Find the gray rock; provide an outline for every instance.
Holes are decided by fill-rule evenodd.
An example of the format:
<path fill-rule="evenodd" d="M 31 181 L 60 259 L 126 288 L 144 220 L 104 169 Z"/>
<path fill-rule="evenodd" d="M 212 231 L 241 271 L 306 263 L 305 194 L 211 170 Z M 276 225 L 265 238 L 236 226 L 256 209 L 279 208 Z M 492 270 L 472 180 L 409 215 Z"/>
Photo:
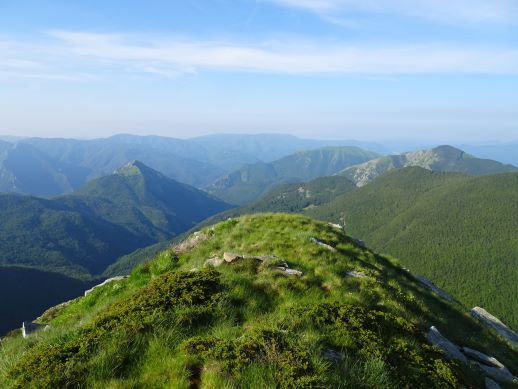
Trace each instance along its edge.
<path fill-rule="evenodd" d="M 344 355 L 341 353 L 337 351 L 330 349 L 323 349 L 321 353 L 322 357 L 327 360 L 335 364 L 339 363 L 344 359 Z"/>
<path fill-rule="evenodd" d="M 302 271 L 297 270 L 293 269 L 285 269 L 284 272 L 285 273 L 289 275 L 293 275 L 299 277 L 301 277 L 303 275 Z"/>
<path fill-rule="evenodd" d="M 482 353 L 482 352 L 466 347 L 462 347 L 461 350 L 467 357 L 471 359 L 484 364 L 491 367 L 501 368 L 505 368 L 505 366 L 499 361 L 495 358 Z"/>
<path fill-rule="evenodd" d="M 352 270 L 354 271 L 347 271 L 346 274 L 348 276 L 357 278 L 361 278 L 366 277 L 366 274 L 363 272 L 356 271 Z"/>
<path fill-rule="evenodd" d="M 50 328 L 47 324 L 42 324 L 26 321 L 25 320 L 22 324 L 22 334 L 24 338 L 28 337 L 30 334 L 42 329 L 46 330 Z"/>
<path fill-rule="evenodd" d="M 112 282 L 122 280 L 128 278 L 128 276 L 117 276 L 108 279 L 99 284 L 84 292 L 84 296 L 86 296 L 96 289 L 105 285 Z"/>
<path fill-rule="evenodd" d="M 217 256 L 213 256 L 215 257 L 210 258 L 205 261 L 204 266 L 208 266 L 217 267 L 222 265 L 225 261 Z"/>
<path fill-rule="evenodd" d="M 487 312 L 486 310 L 480 307 L 474 307 L 471 311 L 471 315 L 475 318 L 496 331 L 498 334 L 510 342 L 513 346 L 518 347 L 518 334 L 517 334 L 503 323 L 496 317 Z"/>
<path fill-rule="evenodd" d="M 455 301 L 454 298 L 443 290 L 433 284 L 433 282 L 422 276 L 416 275 L 415 278 L 418 281 L 423 285 L 434 292 L 442 298 L 446 300 L 451 302 Z"/>
<path fill-rule="evenodd" d="M 172 248 L 176 254 L 181 254 L 185 252 L 191 251 L 193 249 L 202 242 L 208 239 L 209 235 L 204 233 L 200 231 L 198 231 L 193 234 L 187 239 Z"/>
<path fill-rule="evenodd" d="M 355 243 L 361 247 L 364 248 L 366 248 L 366 245 L 364 241 L 359 239 L 355 239 Z"/>
<path fill-rule="evenodd" d="M 336 229 L 342 230 L 342 226 L 340 224 L 332 223 L 328 223 L 328 225 Z"/>
<path fill-rule="evenodd" d="M 267 255 L 263 256 L 243 256 L 243 259 L 252 259 L 260 261 L 264 261 L 269 260 L 279 259 L 279 257 L 272 255 Z"/>
<path fill-rule="evenodd" d="M 287 263 L 285 262 L 281 264 L 274 267 L 275 269 L 280 271 L 287 275 L 293 275 L 299 277 L 300 277 L 304 274 L 301 271 L 293 269 L 290 269 Z"/>
<path fill-rule="evenodd" d="M 480 368 L 484 373 L 487 376 L 502 382 L 511 383 L 515 381 L 518 382 L 518 378 L 513 376 L 511 372 L 506 368 L 499 368 L 491 367 L 481 363 L 477 363 Z"/>
<path fill-rule="evenodd" d="M 450 341 L 441 334 L 436 327 L 432 326 L 426 336 L 429 342 L 433 345 L 443 350 L 448 358 L 460 361 L 467 364 L 468 362 L 466 357 L 459 349 L 459 347 Z"/>
<path fill-rule="evenodd" d="M 491 379 L 487 377 L 485 379 L 485 388 L 488 389 L 502 389 L 500 385 L 499 385 L 494 381 Z"/>
<path fill-rule="evenodd" d="M 314 243 L 329 250 L 329 251 L 336 252 L 336 249 L 328 244 L 325 243 L 313 237 L 311 237 L 310 240 Z"/>
<path fill-rule="evenodd" d="M 237 261 L 244 258 L 243 257 L 243 256 L 233 253 L 225 252 L 223 255 L 224 260 L 228 263 L 232 263 Z"/>

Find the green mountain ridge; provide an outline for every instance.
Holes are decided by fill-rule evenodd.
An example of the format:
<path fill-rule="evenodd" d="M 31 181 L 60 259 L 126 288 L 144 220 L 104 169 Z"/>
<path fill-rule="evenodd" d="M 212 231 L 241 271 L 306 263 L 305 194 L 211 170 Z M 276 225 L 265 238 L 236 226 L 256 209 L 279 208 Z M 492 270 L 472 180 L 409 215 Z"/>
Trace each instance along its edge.
<path fill-rule="evenodd" d="M 228 205 L 196 189 L 175 181 L 139 162 L 133 162 L 111 175 L 94 180 L 73 194 L 47 200 L 28 196 L 5 194 L 0 195 L 1 236 L 0 265 L 20 265 L 55 271 L 70 275 L 83 277 L 101 273 L 119 257 L 135 250 L 173 237 L 185 231 L 212 214 L 228 209 Z"/>
<path fill-rule="evenodd" d="M 364 163 L 359 165 L 349 167 L 338 173 L 348 178 L 354 182 L 359 186 L 365 185 L 385 172 L 394 169 L 413 166 L 421 167 L 432 171 L 451 172 L 456 172 L 471 175 L 486 175 L 518 171 L 517 167 L 510 165 L 505 165 L 499 162 L 495 161 L 477 158 L 459 149 L 449 146 L 441 146 L 431 149 L 423 150 L 396 155 L 384 156 Z"/>
<path fill-rule="evenodd" d="M 518 371 L 518 353 L 491 330 L 466 314 L 461 307 L 441 299 L 394 262 L 358 245 L 338 228 L 300 216 L 281 214 L 256 214 L 226 221 L 193 234 L 184 242 L 159 254 L 153 261 L 135 268 L 129 278 L 109 283 L 78 299 L 46 311 L 37 321 L 50 325 L 49 329 L 32 334 L 25 340 L 15 333 L 0 342 L 0 380 L 6 388 L 31 387 L 86 387 L 263 388 L 309 388 L 313 387 L 356 388 L 484 388 L 485 372 L 474 362 L 465 363 L 449 359 L 444 352 L 430 344 L 425 335 L 433 325 L 454 343 L 494 356 L 514 374 Z M 513 388 L 513 384 L 500 382 L 503 388 Z"/>
<path fill-rule="evenodd" d="M 378 154 L 353 147 L 328 147 L 296 153 L 269 163 L 260 163 L 248 165 L 218 180 L 208 187 L 207 191 L 229 203 L 241 205 L 251 203 L 276 185 L 310 180 L 322 176 L 329 176 L 348 166 L 376 158 Z"/>

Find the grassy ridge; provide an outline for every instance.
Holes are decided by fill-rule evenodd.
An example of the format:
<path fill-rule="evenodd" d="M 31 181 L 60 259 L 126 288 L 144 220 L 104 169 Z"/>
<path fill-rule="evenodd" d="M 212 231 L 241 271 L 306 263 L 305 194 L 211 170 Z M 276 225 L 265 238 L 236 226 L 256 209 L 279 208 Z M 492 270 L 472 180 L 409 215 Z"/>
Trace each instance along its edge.
<path fill-rule="evenodd" d="M 95 388 L 150 387 L 199 387 L 214 388 L 284 387 L 405 388 L 482 387 L 482 375 L 445 359 L 442 353 L 428 345 L 421 333 L 434 324 L 453 341 L 493 354 L 513 371 L 518 370 L 518 356 L 491 333 L 453 306 L 440 300 L 416 283 L 412 276 L 390 261 L 358 246 L 339 230 L 301 216 L 261 214 L 229 220 L 201 232 L 206 239 L 190 250 L 166 251 L 158 255 L 154 261 L 136 268 L 129 279 L 107 285 L 59 310 L 50 311 L 41 319 L 51 324 L 51 331 L 42 332 L 25 341 L 19 338 L 10 338 L 0 344 L 0 379 L 7 388 L 83 386 Z M 247 259 L 213 268 L 203 268 L 206 258 L 230 252 L 251 255 L 274 255 L 278 257 L 263 262 Z M 284 261 L 304 273 L 301 277 L 287 276 L 274 267 Z M 313 236 L 335 247 L 335 252 L 311 242 Z M 351 269 L 366 273 L 364 278 L 347 277 L 345 273 Z"/>

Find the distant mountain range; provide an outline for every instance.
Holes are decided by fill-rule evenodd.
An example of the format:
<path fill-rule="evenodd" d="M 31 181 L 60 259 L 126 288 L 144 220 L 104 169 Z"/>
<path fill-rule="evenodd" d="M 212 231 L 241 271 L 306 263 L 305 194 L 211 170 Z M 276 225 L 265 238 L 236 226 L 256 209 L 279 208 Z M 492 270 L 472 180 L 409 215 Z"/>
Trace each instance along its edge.
<path fill-rule="evenodd" d="M 405 153 L 398 155 L 385 156 L 354 166 L 349 167 L 338 173 L 348 178 L 359 186 L 363 186 L 388 170 L 412 166 L 418 166 L 432 171 L 455 172 L 463 173 L 469 175 L 484 175 L 518 171 L 517 167 L 511 165 L 507 165 L 491 160 L 477 158 L 468 154 L 461 150 L 450 146 L 441 146 L 431 149 Z"/>
<path fill-rule="evenodd" d="M 94 180 L 73 194 L 49 199 L 11 194 L 0 194 L 0 265 L 22 265 L 82 277 L 99 274 L 116 259 L 141 247 L 172 238 L 209 216 L 229 208 L 227 204 L 197 189 L 175 181 L 135 160 L 111 175 Z"/>
<path fill-rule="evenodd" d="M 84 140 L 53 138 L 22 138 L 4 137 L 0 142 L 0 191 L 30 194 L 40 196 L 49 196 L 69 193 L 85 184 L 89 180 L 110 174 L 120 166 L 132 160 L 139 160 L 154 169 L 178 181 L 200 188 L 205 187 L 224 175 L 245 165 L 262 162 L 267 163 L 298 151 L 327 146 L 355 145 L 363 143 L 352 141 L 329 141 L 301 139 L 290 135 L 260 134 L 255 135 L 222 134 L 188 139 L 177 139 L 168 137 L 152 136 L 118 135 L 103 139 Z M 372 148 L 379 147 L 373 143 L 364 143 Z"/>
<path fill-rule="evenodd" d="M 295 153 L 277 160 L 270 163 L 259 163 L 248 165 L 225 176 L 206 188 L 208 192 L 230 203 L 242 205 L 254 201 L 276 185 L 310 180 L 317 177 L 332 175 L 349 166 L 370 160 L 379 156 L 378 154 L 355 147 L 347 146 L 343 147 L 328 147 Z"/>

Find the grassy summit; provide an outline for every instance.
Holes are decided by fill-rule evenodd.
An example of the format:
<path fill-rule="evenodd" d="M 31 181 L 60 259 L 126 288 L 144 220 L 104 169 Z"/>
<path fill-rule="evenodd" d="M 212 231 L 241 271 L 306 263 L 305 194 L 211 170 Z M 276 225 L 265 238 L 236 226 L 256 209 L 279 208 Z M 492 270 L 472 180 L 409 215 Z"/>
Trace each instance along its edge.
<path fill-rule="evenodd" d="M 0 344 L 0 382 L 11 388 L 46 387 L 138 388 L 142 387 L 203 388 L 322 387 L 343 388 L 406 388 L 483 387 L 483 376 L 477 371 L 446 359 L 443 353 L 429 345 L 422 333 L 433 324 L 452 341 L 493 355 L 515 372 L 518 368 L 518 355 L 492 333 L 467 316 L 457 305 L 447 303 L 419 285 L 411 275 L 392 262 L 358 246 L 340 230 L 305 217 L 285 214 L 259 214 L 229 220 L 203 230 L 175 248 L 161 253 L 153 261 L 135 268 L 128 279 L 108 284 L 64 307 L 48 310 L 40 320 L 51 327 L 26 339 L 11 337 Z M 218 258 L 234 259 L 230 252 L 245 257 L 229 263 Z M 350 271 L 362 272 L 364 277 L 347 276 Z M 207 267 L 207 259 L 221 265 Z M 303 275 L 288 274 L 286 267 Z"/>

